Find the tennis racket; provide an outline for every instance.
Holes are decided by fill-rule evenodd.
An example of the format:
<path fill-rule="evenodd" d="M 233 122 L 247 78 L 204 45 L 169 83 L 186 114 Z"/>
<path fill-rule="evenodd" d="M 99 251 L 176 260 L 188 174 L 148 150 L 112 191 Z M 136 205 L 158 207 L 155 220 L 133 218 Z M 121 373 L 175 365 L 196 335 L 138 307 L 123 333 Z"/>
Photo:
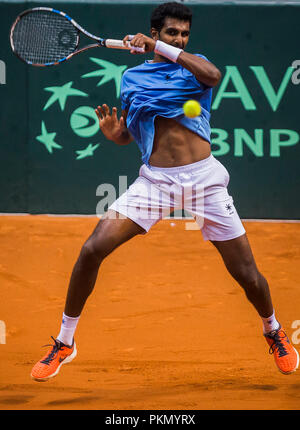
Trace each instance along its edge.
<path fill-rule="evenodd" d="M 144 52 L 143 48 L 133 47 L 127 41 L 125 46 L 122 40 L 109 39 L 105 39 L 96 36 L 88 32 L 64 12 L 52 8 L 42 7 L 37 7 L 22 12 L 16 19 L 11 28 L 10 35 L 10 40 L 12 51 L 19 58 L 28 64 L 34 66 L 48 66 L 57 65 L 84 51 L 89 49 L 102 47 L 128 50 L 133 49 L 139 52 Z M 79 48 L 80 37 L 82 33 L 96 42 Z"/>

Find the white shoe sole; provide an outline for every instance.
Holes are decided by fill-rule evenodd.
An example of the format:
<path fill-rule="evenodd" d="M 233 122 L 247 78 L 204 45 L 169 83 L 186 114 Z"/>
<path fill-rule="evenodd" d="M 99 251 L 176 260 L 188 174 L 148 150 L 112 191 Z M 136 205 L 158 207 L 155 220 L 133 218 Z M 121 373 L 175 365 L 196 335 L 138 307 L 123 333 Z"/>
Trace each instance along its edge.
<path fill-rule="evenodd" d="M 75 358 L 77 354 L 76 344 L 74 341 L 74 349 L 71 355 L 69 356 L 64 360 L 63 360 L 54 373 L 45 378 L 37 378 L 32 375 L 32 374 L 30 375 L 32 379 L 38 382 L 44 382 L 56 376 L 59 372 L 62 365 L 65 364 L 69 363 Z"/>

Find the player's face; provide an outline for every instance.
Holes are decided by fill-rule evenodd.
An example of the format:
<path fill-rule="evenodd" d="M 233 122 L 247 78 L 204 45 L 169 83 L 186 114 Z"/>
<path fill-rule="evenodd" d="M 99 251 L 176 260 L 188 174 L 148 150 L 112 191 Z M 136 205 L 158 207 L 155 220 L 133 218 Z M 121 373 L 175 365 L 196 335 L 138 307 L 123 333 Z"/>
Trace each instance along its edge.
<path fill-rule="evenodd" d="M 189 39 L 190 31 L 190 25 L 189 21 L 185 21 L 179 20 L 175 18 L 167 17 L 165 20 L 164 25 L 160 32 L 155 34 L 153 39 L 158 39 L 166 43 L 181 49 L 185 49 Z"/>

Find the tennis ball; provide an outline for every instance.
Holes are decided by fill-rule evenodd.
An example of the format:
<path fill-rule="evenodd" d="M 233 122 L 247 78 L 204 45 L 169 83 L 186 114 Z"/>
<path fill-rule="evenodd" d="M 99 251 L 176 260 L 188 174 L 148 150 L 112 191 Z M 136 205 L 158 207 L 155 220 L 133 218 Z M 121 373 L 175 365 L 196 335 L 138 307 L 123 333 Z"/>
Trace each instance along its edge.
<path fill-rule="evenodd" d="M 194 118 L 200 115 L 201 111 L 201 106 L 199 102 L 195 100 L 188 100 L 188 101 L 184 103 L 183 108 L 184 113 L 186 117 L 190 118 Z"/>

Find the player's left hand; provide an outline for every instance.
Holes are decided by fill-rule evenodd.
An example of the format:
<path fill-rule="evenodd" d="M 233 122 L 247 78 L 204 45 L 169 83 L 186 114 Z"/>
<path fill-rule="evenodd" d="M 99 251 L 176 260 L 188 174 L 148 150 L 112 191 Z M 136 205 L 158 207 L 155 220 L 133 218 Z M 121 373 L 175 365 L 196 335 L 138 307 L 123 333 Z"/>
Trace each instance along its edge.
<path fill-rule="evenodd" d="M 123 39 L 123 43 L 126 44 L 126 42 L 130 42 L 131 46 L 142 48 L 145 52 L 150 52 L 154 51 L 155 46 L 156 42 L 155 40 L 141 33 L 137 33 L 136 35 L 126 35 Z M 130 50 L 130 53 L 134 54 L 138 54 L 143 53 L 135 50 Z"/>

